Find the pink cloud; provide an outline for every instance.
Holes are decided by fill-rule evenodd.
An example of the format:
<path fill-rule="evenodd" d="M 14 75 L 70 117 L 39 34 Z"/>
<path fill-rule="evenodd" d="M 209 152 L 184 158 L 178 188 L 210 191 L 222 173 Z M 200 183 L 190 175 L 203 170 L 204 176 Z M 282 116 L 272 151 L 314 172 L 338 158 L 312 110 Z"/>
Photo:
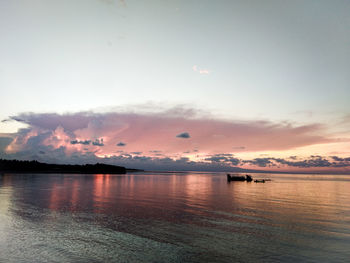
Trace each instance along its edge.
<path fill-rule="evenodd" d="M 200 68 L 196 65 L 195 65 L 192 67 L 193 71 L 198 72 L 200 74 L 208 74 L 211 72 L 207 69 L 202 69 Z"/>
<path fill-rule="evenodd" d="M 199 153 L 212 154 L 218 153 L 248 151 L 248 152 L 274 150 L 282 151 L 302 146 L 333 142 L 323 135 L 323 127 L 318 124 L 295 126 L 288 124 L 263 121 L 227 121 L 216 119 L 197 119 L 171 115 L 164 113 L 145 114 L 141 113 L 122 113 L 116 112 L 100 114 L 84 112 L 80 113 L 59 115 L 60 114 L 25 114 L 14 117 L 28 124 L 30 128 L 20 135 L 10 144 L 9 148 L 18 150 L 25 148 L 29 137 L 36 137 L 40 144 L 56 148 L 65 147 L 69 152 L 76 151 L 82 151 L 87 148 L 101 155 L 110 155 L 116 152 L 119 142 L 125 143 L 123 150 L 127 152 L 147 152 L 157 149 L 167 156 L 179 154 L 190 149 L 197 149 Z M 84 145 L 71 143 L 72 140 L 85 141 L 92 141 L 101 140 L 104 144 L 94 144 Z M 185 132 L 189 134 L 187 139 L 179 138 L 178 135 Z M 38 136 L 44 134 L 41 140 Z"/>
<path fill-rule="evenodd" d="M 309 158 L 293 156 L 284 159 L 279 157 L 266 156 L 253 159 L 254 152 L 271 151 L 281 152 L 299 147 L 330 143 L 349 142 L 347 138 L 332 138 L 326 135 L 327 127 L 319 124 L 299 125 L 293 125 L 283 122 L 223 120 L 196 114 L 194 110 L 183 109 L 177 108 L 155 113 L 114 112 L 104 113 L 83 112 L 71 114 L 24 114 L 9 118 L 13 120 L 25 123 L 29 126 L 13 134 L 5 152 L 0 152 L 0 158 L 33 159 L 46 162 L 63 163 L 91 163 L 102 162 L 143 169 L 229 171 L 242 171 L 237 168 L 284 171 L 325 171 L 348 172 L 350 165 L 350 158 L 333 156 L 310 156 Z M 244 156 L 251 153 L 252 157 L 247 159 L 239 156 L 240 152 Z"/>

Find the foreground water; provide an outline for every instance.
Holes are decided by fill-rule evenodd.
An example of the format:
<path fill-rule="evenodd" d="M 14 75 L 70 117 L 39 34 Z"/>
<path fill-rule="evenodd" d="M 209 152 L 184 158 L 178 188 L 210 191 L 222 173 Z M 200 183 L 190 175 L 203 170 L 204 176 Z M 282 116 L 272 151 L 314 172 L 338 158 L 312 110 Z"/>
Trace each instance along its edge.
<path fill-rule="evenodd" d="M 0 175 L 0 262 L 282 262 L 347 262 L 350 258 L 350 176 L 330 175 L 291 175 L 253 174 L 254 178 L 272 178 L 271 182 L 263 184 L 240 182 L 227 183 L 225 174 L 199 173 L 169 174 L 94 175 L 14 174 Z"/>

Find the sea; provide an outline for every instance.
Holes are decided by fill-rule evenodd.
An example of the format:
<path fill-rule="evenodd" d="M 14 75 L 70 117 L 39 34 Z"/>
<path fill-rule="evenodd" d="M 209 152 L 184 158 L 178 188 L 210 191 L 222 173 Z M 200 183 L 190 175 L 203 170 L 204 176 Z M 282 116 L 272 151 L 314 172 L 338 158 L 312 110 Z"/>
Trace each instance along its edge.
<path fill-rule="evenodd" d="M 101 174 L 17 174 L 5 173 L 0 175 L 0 262 L 268 262 L 350 262 L 350 175 L 272 174 L 265 173 L 251 174 L 254 179 L 272 179 L 264 183 L 246 182 L 227 182 L 226 173 L 206 173 L 194 172 L 172 173 L 159 173 L 143 172 L 123 175 Z"/>

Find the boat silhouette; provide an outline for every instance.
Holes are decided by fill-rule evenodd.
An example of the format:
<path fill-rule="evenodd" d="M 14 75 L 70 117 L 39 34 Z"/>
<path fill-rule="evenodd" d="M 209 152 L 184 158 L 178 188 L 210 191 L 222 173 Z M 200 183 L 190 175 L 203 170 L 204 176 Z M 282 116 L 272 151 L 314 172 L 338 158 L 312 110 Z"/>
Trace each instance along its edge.
<path fill-rule="evenodd" d="M 251 176 L 247 174 L 248 175 L 242 176 L 236 176 L 228 174 L 227 175 L 227 180 L 228 182 L 233 181 L 244 181 L 251 182 L 253 180 Z"/>

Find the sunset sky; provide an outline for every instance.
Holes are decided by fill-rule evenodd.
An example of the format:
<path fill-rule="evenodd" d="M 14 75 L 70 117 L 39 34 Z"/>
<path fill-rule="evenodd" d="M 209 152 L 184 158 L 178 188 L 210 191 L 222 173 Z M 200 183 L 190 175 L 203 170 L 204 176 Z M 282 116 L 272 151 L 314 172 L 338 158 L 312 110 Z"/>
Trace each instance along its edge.
<path fill-rule="evenodd" d="M 103 162 L 135 168 L 158 170 L 208 170 L 233 171 L 237 168 L 281 171 L 350 173 L 350 1 L 296 0 L 189 1 L 69 0 L 1 0 L 0 5 L 0 158 L 28 160 L 56 163 L 88 163 Z"/>

